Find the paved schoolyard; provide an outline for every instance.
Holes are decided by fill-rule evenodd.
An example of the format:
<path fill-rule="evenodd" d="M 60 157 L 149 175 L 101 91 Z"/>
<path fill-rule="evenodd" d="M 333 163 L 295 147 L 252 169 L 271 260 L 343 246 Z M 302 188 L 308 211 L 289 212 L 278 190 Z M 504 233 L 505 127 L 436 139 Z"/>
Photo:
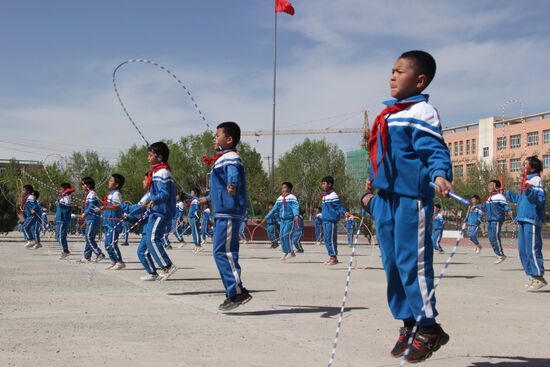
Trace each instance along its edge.
<path fill-rule="evenodd" d="M 244 285 L 253 292 L 253 301 L 227 314 L 219 313 L 216 306 L 223 301 L 224 293 L 210 251 L 194 256 L 191 245 L 168 252 L 180 270 L 167 282 L 141 282 L 138 277 L 144 274 L 135 254 L 137 237 L 129 247 L 121 247 L 128 267 L 121 271 L 104 270 L 105 264 L 77 265 L 82 250 L 81 239 L 72 237 L 70 243 L 73 254 L 69 261 L 58 260 L 59 249 L 51 239 L 42 250 L 26 250 L 19 238 L 20 234 L 14 233 L 0 237 L 0 366 L 263 366 L 327 366 L 342 298 L 350 249 L 342 245 L 339 266 L 328 267 L 321 264 L 326 258 L 323 246 L 305 245 L 306 253 L 287 263 L 279 262 L 280 252 L 259 243 L 242 245 L 241 256 Z M 423 366 L 530 367 L 550 366 L 550 287 L 535 293 L 525 292 L 525 280 L 515 250 L 507 250 L 510 259 L 499 265 L 493 265 L 493 257 L 487 245 L 481 255 L 475 255 L 470 247 L 460 248 L 437 293 L 440 322 L 451 337 L 450 341 Z M 388 357 L 400 324 L 391 317 L 386 303 L 384 275 L 377 250 L 363 244 L 358 247 L 357 267 L 352 273 L 348 304 L 334 366 L 399 366 L 399 360 Z M 448 255 L 435 254 L 436 272 L 440 270 Z M 447 253 L 454 241 L 445 240 Z M 550 259 L 550 251 L 545 250 L 546 259 Z"/>

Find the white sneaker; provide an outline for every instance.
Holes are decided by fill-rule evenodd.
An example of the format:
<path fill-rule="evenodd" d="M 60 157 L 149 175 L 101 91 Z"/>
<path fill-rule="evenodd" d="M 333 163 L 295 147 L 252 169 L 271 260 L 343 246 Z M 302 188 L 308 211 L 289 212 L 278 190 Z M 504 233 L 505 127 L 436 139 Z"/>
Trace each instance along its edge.
<path fill-rule="evenodd" d="M 115 264 L 116 265 L 112 267 L 111 270 L 121 270 L 125 268 L 126 266 L 124 262 L 119 262 Z"/>
<path fill-rule="evenodd" d="M 102 253 L 100 253 L 100 254 L 96 256 L 95 262 L 97 263 L 103 260 L 103 258 L 104 260 L 106 256 Z"/>
<path fill-rule="evenodd" d="M 503 256 L 497 256 L 497 258 L 494 262 L 494 264 L 499 264 L 503 262 L 505 259 L 506 261 L 507 256 L 505 255 L 501 255 Z"/>
<path fill-rule="evenodd" d="M 67 252 L 62 252 L 59 259 L 61 260 L 66 258 L 70 255 L 72 254 L 69 252 L 65 253 Z"/>
<path fill-rule="evenodd" d="M 182 248 L 187 244 L 184 242 L 182 242 L 177 248 L 181 249 Z"/>
<path fill-rule="evenodd" d="M 318 240 L 316 243 L 315 241 L 315 245 L 320 245 L 321 244 Z"/>
<path fill-rule="evenodd" d="M 528 282 L 524 285 L 527 289 L 528 288 L 532 285 L 534 278 L 530 276 L 528 278 Z"/>
<path fill-rule="evenodd" d="M 159 276 L 159 275 L 155 273 L 156 274 L 149 274 L 140 277 L 140 280 L 145 281 L 156 281 Z"/>
<path fill-rule="evenodd" d="M 88 264 L 92 262 L 91 260 L 84 258 L 81 259 L 77 262 L 83 264 Z"/>
<path fill-rule="evenodd" d="M 538 278 L 533 278 L 531 285 L 528 287 L 527 291 L 535 291 L 547 286 L 547 284 L 546 280 L 542 277 L 536 277 Z"/>
<path fill-rule="evenodd" d="M 43 247 L 41 243 L 37 242 L 39 243 L 37 243 L 31 248 L 34 249 L 38 249 L 42 247 Z"/>
<path fill-rule="evenodd" d="M 109 270 L 113 269 L 116 265 L 116 263 L 112 263 L 106 267 L 105 266 L 105 270 Z"/>
<path fill-rule="evenodd" d="M 480 254 L 482 247 L 480 245 L 476 245 L 474 250 L 475 254 Z"/>
<path fill-rule="evenodd" d="M 177 270 L 177 269 L 173 264 L 171 267 L 165 270 L 162 270 L 160 274 L 157 279 L 160 281 L 164 281 L 166 280 L 174 274 Z"/>
<path fill-rule="evenodd" d="M 33 240 L 31 240 L 29 241 L 25 244 L 26 249 L 27 248 L 33 248 L 31 247 L 35 246 L 36 242 Z"/>

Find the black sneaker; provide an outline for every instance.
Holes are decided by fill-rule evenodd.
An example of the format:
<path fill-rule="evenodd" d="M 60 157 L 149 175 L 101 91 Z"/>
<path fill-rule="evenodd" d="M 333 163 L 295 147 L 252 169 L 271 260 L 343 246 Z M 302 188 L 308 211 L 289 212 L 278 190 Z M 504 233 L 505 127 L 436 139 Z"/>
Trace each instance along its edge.
<path fill-rule="evenodd" d="M 247 290 L 243 288 L 242 294 L 238 294 L 232 297 L 227 297 L 223 303 L 219 305 L 218 309 L 221 311 L 229 311 L 234 309 L 245 303 L 249 302 L 252 298 L 252 297 Z"/>
<path fill-rule="evenodd" d="M 390 353 L 392 357 L 393 357 L 397 358 L 402 356 L 405 352 L 407 348 L 408 340 L 412 332 L 412 327 L 401 327 L 399 331 L 399 336 L 397 341 Z"/>
<path fill-rule="evenodd" d="M 439 350 L 441 346 L 447 344 L 449 340 L 449 335 L 445 333 L 439 324 L 435 324 L 435 330 L 428 332 L 419 330 L 416 335 L 411 346 L 409 353 L 405 358 L 409 363 L 414 363 L 423 361 L 429 358 L 435 351 Z"/>

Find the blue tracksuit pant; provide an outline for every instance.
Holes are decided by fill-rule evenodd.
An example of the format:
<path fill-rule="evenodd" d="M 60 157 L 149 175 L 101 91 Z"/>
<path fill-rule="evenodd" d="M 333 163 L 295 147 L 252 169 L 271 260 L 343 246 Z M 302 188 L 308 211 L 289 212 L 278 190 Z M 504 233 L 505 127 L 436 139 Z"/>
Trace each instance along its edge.
<path fill-rule="evenodd" d="M 83 255 L 84 258 L 89 260 L 91 257 L 93 251 L 96 255 L 100 255 L 102 252 L 97 243 L 95 239 L 100 225 L 100 223 L 97 219 L 93 221 L 86 221 L 85 226 L 85 236 L 84 234 L 85 245 Z"/>
<path fill-rule="evenodd" d="M 191 218 L 190 222 L 192 234 L 193 242 L 195 246 L 199 246 L 201 245 L 200 228 L 200 221 L 197 220 L 193 218 Z"/>
<path fill-rule="evenodd" d="M 31 215 L 24 220 L 22 227 L 25 237 L 26 240 L 34 240 L 35 238 L 35 233 L 36 217 L 35 215 Z"/>
<path fill-rule="evenodd" d="M 41 229 L 41 219 L 39 220 L 37 220 L 35 224 L 33 229 L 35 240 L 38 243 L 42 242 L 41 241 L 40 237 Z"/>
<path fill-rule="evenodd" d="M 322 228 L 322 224 L 320 223 L 316 223 L 315 226 L 315 238 L 316 242 L 321 242 L 323 237 Z"/>
<path fill-rule="evenodd" d="M 545 271 L 544 266 L 544 261 L 542 251 L 542 244 L 543 246 L 541 226 L 537 226 L 533 224 L 524 222 L 519 222 L 518 235 L 518 247 L 520 260 L 526 275 L 534 277 L 543 276 Z"/>
<path fill-rule="evenodd" d="M 164 218 L 156 215 L 157 214 L 151 214 L 148 218 L 144 231 L 144 235 L 147 249 L 156 263 L 161 268 L 167 268 L 171 266 L 172 262 L 165 250 L 164 245 L 164 240 L 163 240 L 166 229 L 166 222 Z"/>
<path fill-rule="evenodd" d="M 433 247 L 430 235 L 432 228 L 433 200 L 418 199 L 387 192 L 381 191 L 372 200 L 371 214 L 376 225 L 377 236 L 382 256 L 382 260 L 388 284 L 387 291 L 388 303 L 394 317 L 399 320 L 408 320 L 412 321 L 422 315 L 420 325 L 430 325 L 434 323 L 437 315 L 435 296 L 426 306 L 425 311 L 421 311 L 433 287 L 434 280 L 433 265 Z"/>
<path fill-rule="evenodd" d="M 473 225 L 468 225 L 468 233 L 467 233 L 469 240 L 477 246 L 479 246 L 479 241 L 477 237 L 477 233 L 479 228 L 479 226 Z"/>
<path fill-rule="evenodd" d="M 105 236 L 104 241 L 105 247 L 111 262 L 115 263 L 119 262 L 123 262 L 120 250 L 118 244 L 119 237 L 120 231 L 120 226 L 105 226 Z"/>
<path fill-rule="evenodd" d="M 57 240 L 60 245 L 61 245 L 64 252 L 67 253 L 69 252 L 67 238 L 67 231 L 68 223 L 62 222 L 58 222 L 56 223 L 57 229 Z"/>
<path fill-rule="evenodd" d="M 325 245 L 328 253 L 330 257 L 334 257 L 338 255 L 337 241 L 338 229 L 338 222 L 334 222 L 324 221 L 323 223 L 324 235 Z"/>
<path fill-rule="evenodd" d="M 504 255 L 503 249 L 501 241 L 501 235 L 500 237 L 503 221 L 488 221 L 488 232 L 489 240 L 494 251 L 497 256 L 501 256 Z"/>
<path fill-rule="evenodd" d="M 267 224 L 267 228 L 266 230 L 269 241 L 273 244 L 278 244 L 278 241 L 276 233 L 277 228 L 277 224 Z"/>
<path fill-rule="evenodd" d="M 147 238 L 145 233 L 142 233 L 142 236 L 138 245 L 137 250 L 137 254 L 138 258 L 146 271 L 150 274 L 156 274 L 157 272 L 154 261 L 148 249 L 147 244 Z"/>
<path fill-rule="evenodd" d="M 438 249 L 438 250 L 442 249 L 441 246 L 440 242 L 442 237 L 443 231 L 444 230 L 440 229 L 435 230 L 434 228 L 432 235 L 432 241 L 434 249 Z"/>
<path fill-rule="evenodd" d="M 226 291 L 226 296 L 231 297 L 242 293 L 243 288 L 241 280 L 241 268 L 238 261 L 239 257 L 239 235 L 241 219 L 215 218 L 214 236 L 213 243 L 213 251 L 214 259 L 216 264 Z"/>
<path fill-rule="evenodd" d="M 294 229 L 292 233 L 292 243 L 295 244 L 300 244 L 303 234 L 303 229 L 301 228 L 294 228 Z"/>
<path fill-rule="evenodd" d="M 355 227 L 351 228 L 346 228 L 347 234 L 347 244 L 350 246 L 354 245 L 353 244 L 354 233 Z"/>
<path fill-rule="evenodd" d="M 293 252 L 292 243 L 291 244 L 292 235 L 292 231 L 294 224 L 294 219 L 281 219 L 280 224 L 280 231 L 281 249 L 283 253 L 289 253 Z"/>

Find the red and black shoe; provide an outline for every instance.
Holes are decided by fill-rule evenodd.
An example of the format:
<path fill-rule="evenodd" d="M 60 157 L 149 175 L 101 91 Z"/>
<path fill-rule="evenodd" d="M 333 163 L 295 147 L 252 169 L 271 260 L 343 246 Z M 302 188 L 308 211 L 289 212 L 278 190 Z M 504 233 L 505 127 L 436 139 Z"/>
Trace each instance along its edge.
<path fill-rule="evenodd" d="M 412 363 L 420 362 L 426 360 L 443 345 L 447 344 L 449 340 L 449 335 L 445 333 L 439 324 L 434 324 L 434 330 L 427 331 L 420 329 L 417 333 L 409 351 L 405 358 L 407 362 Z"/>
<path fill-rule="evenodd" d="M 401 327 L 399 331 L 399 337 L 395 345 L 391 351 L 390 353 L 392 357 L 393 357 L 397 358 L 402 356 L 405 352 L 407 348 L 408 340 L 412 332 L 413 327 Z"/>

